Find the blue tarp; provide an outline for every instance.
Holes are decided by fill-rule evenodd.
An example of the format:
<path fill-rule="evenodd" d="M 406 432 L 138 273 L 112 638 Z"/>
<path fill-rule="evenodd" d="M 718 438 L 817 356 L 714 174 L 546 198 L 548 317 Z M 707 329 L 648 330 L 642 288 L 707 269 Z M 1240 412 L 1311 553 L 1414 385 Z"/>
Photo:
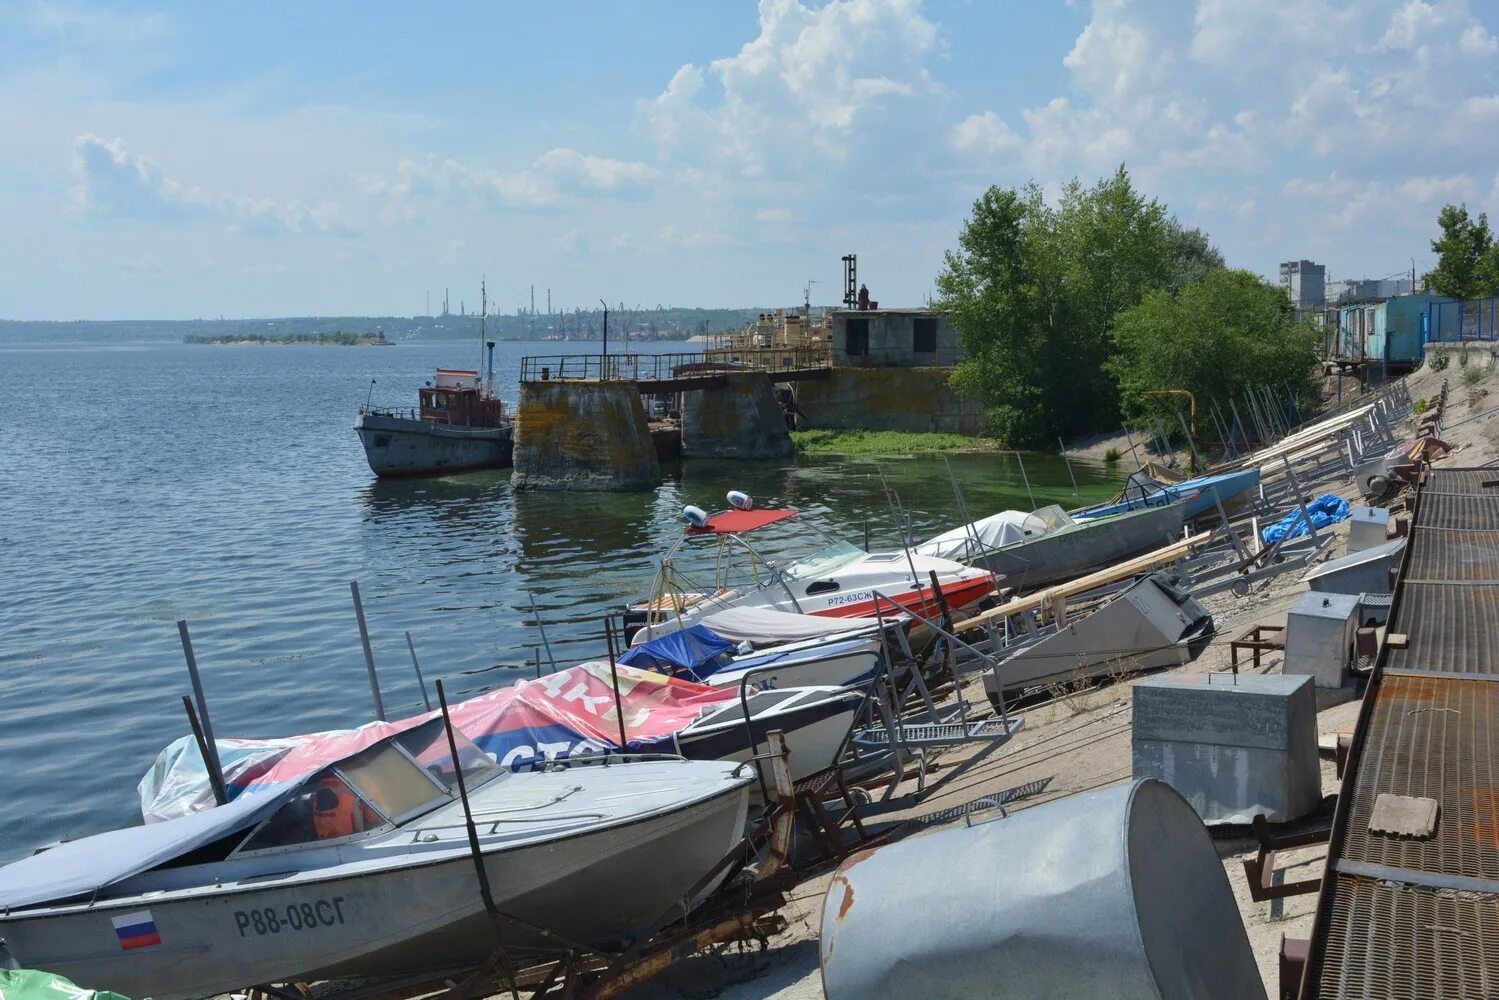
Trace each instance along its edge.
<path fill-rule="evenodd" d="M 1333 494 L 1326 494 L 1306 506 L 1314 528 L 1320 529 L 1347 519 L 1351 514 L 1349 502 Z M 1279 521 L 1261 530 L 1265 544 L 1273 544 L 1285 538 L 1294 538 L 1309 535 L 1310 531 L 1299 507 Z"/>
<path fill-rule="evenodd" d="M 694 625 L 649 641 L 631 649 L 617 660 L 622 664 L 701 682 L 728 662 L 725 654 L 732 654 L 738 646 L 704 626 Z"/>

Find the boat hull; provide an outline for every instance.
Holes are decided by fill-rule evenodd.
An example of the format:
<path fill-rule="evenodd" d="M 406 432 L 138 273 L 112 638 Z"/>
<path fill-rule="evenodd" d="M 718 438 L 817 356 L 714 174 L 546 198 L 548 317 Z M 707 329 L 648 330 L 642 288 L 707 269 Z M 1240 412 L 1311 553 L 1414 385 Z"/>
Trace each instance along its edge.
<path fill-rule="evenodd" d="M 397 477 L 443 475 L 464 471 L 491 468 L 504 468 L 512 466 L 513 432 L 511 427 L 461 427 L 402 417 L 365 413 L 356 418 L 355 429 L 361 441 L 371 470 L 379 477 Z"/>
<path fill-rule="evenodd" d="M 455 969 L 484 962 L 501 939 L 481 903 L 471 855 L 462 851 L 445 851 L 440 859 L 376 871 L 306 879 L 278 888 L 275 876 L 264 876 L 252 886 L 235 882 L 169 898 L 135 897 L 30 916 L 18 912 L 0 920 L 0 931 L 20 962 L 64 975 L 81 986 L 167 1000 L 215 994 L 263 983 Z M 749 788 L 740 783 L 681 808 L 626 824 L 484 854 L 485 867 L 499 911 L 589 945 L 607 945 L 645 927 L 680 899 L 740 839 L 747 812 Z M 556 951 L 558 944 L 512 921 L 501 921 L 499 933 L 512 957 Z M 116 930 L 117 918 L 138 920 L 145 913 L 156 942 L 128 949 Z M 480 831 L 494 821 L 479 817 Z"/>
<path fill-rule="evenodd" d="M 1190 521 L 1215 511 L 1219 502 L 1228 508 L 1243 494 L 1259 485 L 1261 475 L 1258 466 L 1166 486 L 1159 491 L 1129 498 L 1118 502 L 1088 509 L 1077 515 L 1079 519 L 1097 519 L 1147 507 L 1164 506 L 1183 498 L 1186 502 L 1185 519 Z"/>
<path fill-rule="evenodd" d="M 1113 517 L 1081 522 L 1049 534 L 1038 536 L 981 554 L 973 563 L 1003 576 L 1002 585 L 1009 588 L 1028 590 L 1067 580 L 1180 539 L 1185 516 L 1185 503 L 1178 502 L 1124 513 Z"/>
<path fill-rule="evenodd" d="M 789 762 L 794 782 L 834 766 L 852 730 L 856 714 L 865 702 L 858 692 L 846 692 L 838 696 L 823 696 L 785 711 L 753 716 L 754 734 L 760 752 L 766 751 L 765 734 L 774 729 L 783 732 L 790 755 Z M 680 734 L 678 741 L 681 754 L 693 759 L 745 762 L 750 759 L 749 733 L 741 715 L 736 718 L 697 729 L 689 729 Z M 757 787 L 752 793 L 752 804 L 756 804 L 759 797 Z"/>

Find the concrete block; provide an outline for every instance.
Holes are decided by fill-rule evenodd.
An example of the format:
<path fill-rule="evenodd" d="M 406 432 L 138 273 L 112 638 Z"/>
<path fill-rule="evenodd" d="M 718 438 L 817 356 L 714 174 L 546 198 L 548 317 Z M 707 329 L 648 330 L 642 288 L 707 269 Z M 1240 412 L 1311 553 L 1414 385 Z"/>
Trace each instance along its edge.
<path fill-rule="evenodd" d="M 737 372 L 726 375 L 726 385 L 721 388 L 687 391 L 684 395 L 682 414 L 682 451 L 686 458 L 705 457 L 731 459 L 787 458 L 795 451 L 782 410 L 775 398 L 770 376 L 762 372 Z"/>
<path fill-rule="evenodd" d="M 1315 811 L 1321 799 L 1314 683 L 1310 677 L 1248 674 L 1235 678 L 1224 674 L 1180 674 L 1149 678 L 1138 683 L 1133 690 L 1132 754 L 1134 778 L 1155 777 L 1170 784 L 1191 803 L 1206 823 L 1248 823 L 1257 812 L 1278 823 Z"/>
<path fill-rule="evenodd" d="M 1341 688 L 1347 679 L 1354 652 L 1360 599 L 1357 594 L 1327 593 L 1312 591 L 1302 595 L 1287 614 L 1285 657 L 1282 670 L 1287 675 L 1312 675 L 1319 688 Z"/>
<path fill-rule="evenodd" d="M 516 417 L 513 483 L 517 489 L 600 491 L 651 490 L 663 480 L 638 386 L 632 382 L 553 381 L 523 382 Z"/>

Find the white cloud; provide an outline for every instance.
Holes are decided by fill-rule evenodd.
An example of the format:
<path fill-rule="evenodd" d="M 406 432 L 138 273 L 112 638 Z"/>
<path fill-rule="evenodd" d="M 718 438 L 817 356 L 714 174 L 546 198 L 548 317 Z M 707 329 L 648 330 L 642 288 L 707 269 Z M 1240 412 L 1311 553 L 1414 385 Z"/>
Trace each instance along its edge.
<path fill-rule="evenodd" d="M 1499 51 L 1499 40 L 1489 33 L 1481 23 L 1476 23 L 1467 27 L 1463 32 L 1459 41 L 1459 47 L 1466 54 L 1479 57 L 1493 55 Z"/>
<path fill-rule="evenodd" d="M 660 170 L 642 162 L 630 162 L 586 154 L 567 148 L 555 148 L 537 158 L 528 168 L 509 172 L 483 167 L 471 167 L 452 159 L 402 160 L 397 164 L 394 179 L 365 175 L 361 186 L 364 193 L 402 199 L 417 196 L 476 195 L 511 207 L 534 208 L 555 206 L 572 197 L 606 195 L 631 196 L 661 181 L 664 175 Z"/>
<path fill-rule="evenodd" d="M 230 232 L 347 233 L 336 205 L 323 204 L 312 206 L 298 200 L 282 201 L 241 196 L 206 190 L 167 176 L 153 160 L 129 150 L 120 138 L 107 140 L 91 133 L 74 140 L 72 208 L 79 215 L 165 221 L 199 218 L 223 222 Z"/>
<path fill-rule="evenodd" d="M 1022 139 L 993 110 L 979 114 L 971 115 L 953 128 L 953 141 L 958 150 L 994 153 L 1017 150 L 1023 145 Z"/>

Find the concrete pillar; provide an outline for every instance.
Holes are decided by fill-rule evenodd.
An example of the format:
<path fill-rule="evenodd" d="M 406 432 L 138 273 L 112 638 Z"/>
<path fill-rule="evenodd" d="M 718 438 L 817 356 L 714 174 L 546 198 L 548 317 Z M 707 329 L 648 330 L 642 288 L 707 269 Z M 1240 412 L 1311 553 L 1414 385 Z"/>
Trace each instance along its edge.
<path fill-rule="evenodd" d="M 775 399 L 770 376 L 762 372 L 735 372 L 727 374 L 724 387 L 685 392 L 682 414 L 682 452 L 686 458 L 707 457 L 733 459 L 756 459 L 789 457 L 794 451 L 781 407 Z"/>
<path fill-rule="evenodd" d="M 660 484 L 662 477 L 638 386 L 632 382 L 547 381 L 522 383 L 515 430 L 513 483 L 517 489 L 608 491 L 649 490 Z"/>

